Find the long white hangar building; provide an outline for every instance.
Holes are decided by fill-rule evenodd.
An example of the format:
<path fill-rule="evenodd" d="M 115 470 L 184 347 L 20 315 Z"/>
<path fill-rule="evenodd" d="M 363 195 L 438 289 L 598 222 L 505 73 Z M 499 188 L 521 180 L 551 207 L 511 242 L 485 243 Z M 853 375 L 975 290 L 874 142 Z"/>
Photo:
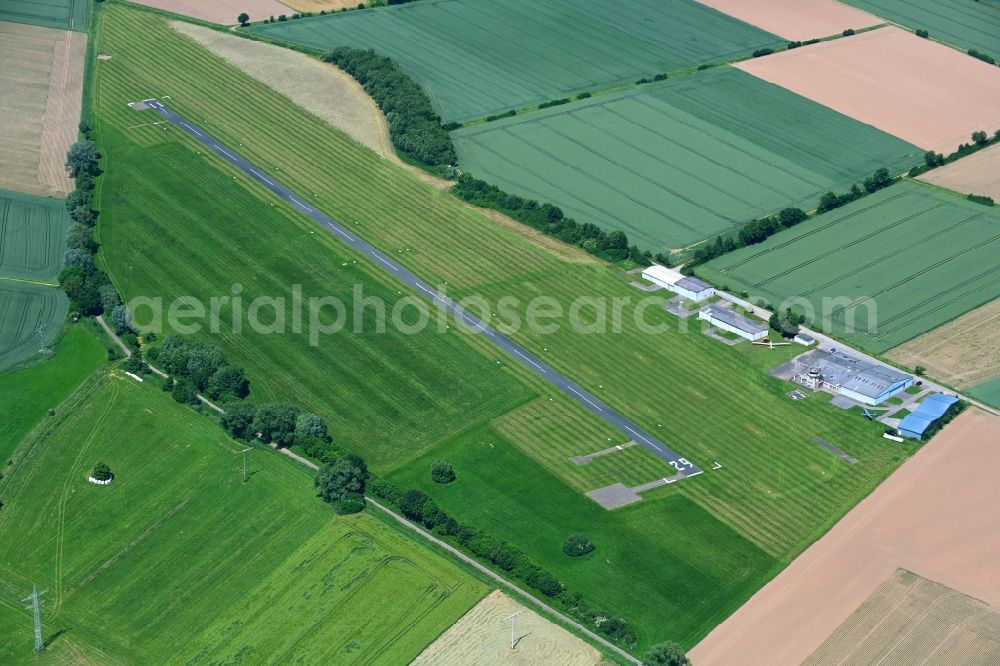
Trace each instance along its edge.
<path fill-rule="evenodd" d="M 705 300 L 714 295 L 716 291 L 712 286 L 696 278 L 686 276 L 675 270 L 654 264 L 643 270 L 642 275 L 643 279 L 669 290 L 689 300 L 697 302 Z"/>

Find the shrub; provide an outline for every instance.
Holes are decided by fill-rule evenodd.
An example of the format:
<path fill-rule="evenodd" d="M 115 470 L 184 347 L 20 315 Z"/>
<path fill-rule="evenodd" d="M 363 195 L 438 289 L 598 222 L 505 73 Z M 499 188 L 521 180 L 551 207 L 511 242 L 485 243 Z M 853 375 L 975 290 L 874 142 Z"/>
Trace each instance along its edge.
<path fill-rule="evenodd" d="M 976 203 L 988 206 L 994 206 L 995 202 L 991 197 L 981 195 L 969 194 L 967 197 L 968 200 Z"/>
<path fill-rule="evenodd" d="M 588 92 L 584 92 L 577 95 L 576 99 L 579 100 L 587 99 L 592 97 L 592 93 Z"/>
<path fill-rule="evenodd" d="M 995 59 L 991 56 L 971 48 L 967 53 L 971 56 L 975 58 L 979 59 L 990 64 L 996 64 Z"/>
<path fill-rule="evenodd" d="M 356 493 L 347 493 L 340 499 L 334 503 L 334 509 L 336 514 L 341 515 L 346 515 L 358 513 L 364 510 L 366 504 L 363 495 Z"/>
<path fill-rule="evenodd" d="M 667 80 L 669 77 L 667 73 L 658 73 L 660 74 L 656 74 L 653 78 L 653 81 L 660 81 Z"/>
<path fill-rule="evenodd" d="M 925 29 L 916 29 L 915 34 L 919 37 L 924 38 L 928 38 L 929 36 L 929 32 Z"/>
<path fill-rule="evenodd" d="M 766 56 L 771 54 L 775 51 L 771 48 L 763 48 L 755 50 L 752 54 L 752 57 L 756 58 Z"/>
<path fill-rule="evenodd" d="M 581 533 L 576 533 L 567 538 L 563 545 L 563 552 L 567 555 L 573 557 L 579 557 L 587 554 L 593 551 L 595 547 L 590 538 Z"/>
<path fill-rule="evenodd" d="M 842 32 L 842 36 L 847 37 L 847 36 L 851 36 L 855 34 L 855 30 L 851 29 L 847 29 Z"/>
<path fill-rule="evenodd" d="M 230 402 L 223 405 L 224 413 L 220 418 L 220 424 L 227 433 L 235 438 L 246 440 L 253 439 L 255 432 L 252 427 L 256 416 L 256 407 L 242 402 Z"/>
<path fill-rule="evenodd" d="M 455 481 L 456 475 L 452 466 L 448 461 L 442 459 L 435 462 L 432 467 L 431 472 L 431 478 L 435 483 L 446 484 Z"/>
<path fill-rule="evenodd" d="M 653 646 L 645 655 L 642 662 L 643 666 L 691 666 L 691 662 L 687 657 L 680 645 L 672 641 L 669 641 Z"/>

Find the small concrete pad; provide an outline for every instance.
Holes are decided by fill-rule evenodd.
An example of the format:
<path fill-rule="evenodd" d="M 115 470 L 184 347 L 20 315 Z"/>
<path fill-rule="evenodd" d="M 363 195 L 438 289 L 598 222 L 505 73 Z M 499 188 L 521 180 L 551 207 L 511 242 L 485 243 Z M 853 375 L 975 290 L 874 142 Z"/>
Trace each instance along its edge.
<path fill-rule="evenodd" d="M 606 509 L 612 509 L 617 508 L 641 501 L 642 498 L 633 490 L 620 483 L 618 483 L 587 492 L 586 495 Z"/>
<path fill-rule="evenodd" d="M 147 110 L 151 108 L 146 102 L 142 101 L 132 102 L 128 104 L 132 109 L 136 111 L 140 111 Z"/>
<path fill-rule="evenodd" d="M 663 486 L 668 485 L 681 480 L 686 477 L 683 473 L 679 472 L 672 476 L 645 483 L 631 488 L 633 492 L 639 493 Z"/>
<path fill-rule="evenodd" d="M 633 281 L 629 283 L 633 287 L 641 290 L 645 292 L 652 292 L 663 289 L 665 288 L 660 285 L 645 282 Z"/>
<path fill-rule="evenodd" d="M 611 454 L 636 445 L 634 440 L 621 445 L 613 446 L 591 454 L 571 457 L 571 461 L 578 465 L 584 465 L 590 462 L 595 458 Z"/>
<path fill-rule="evenodd" d="M 845 460 L 851 464 L 857 464 L 859 460 L 836 447 L 826 440 L 817 436 L 814 439 L 815 442 L 835 455 Z"/>

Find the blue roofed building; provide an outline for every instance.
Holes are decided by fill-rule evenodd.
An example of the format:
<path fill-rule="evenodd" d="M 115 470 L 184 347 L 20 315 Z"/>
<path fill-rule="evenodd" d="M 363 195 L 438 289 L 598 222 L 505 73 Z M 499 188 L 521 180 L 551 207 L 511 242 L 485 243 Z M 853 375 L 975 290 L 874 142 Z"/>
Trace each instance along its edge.
<path fill-rule="evenodd" d="M 938 393 L 929 396 L 922 401 L 916 410 L 903 418 L 898 427 L 899 432 L 901 436 L 912 439 L 922 439 L 928 430 L 936 421 L 942 417 L 960 400 L 956 397 Z"/>

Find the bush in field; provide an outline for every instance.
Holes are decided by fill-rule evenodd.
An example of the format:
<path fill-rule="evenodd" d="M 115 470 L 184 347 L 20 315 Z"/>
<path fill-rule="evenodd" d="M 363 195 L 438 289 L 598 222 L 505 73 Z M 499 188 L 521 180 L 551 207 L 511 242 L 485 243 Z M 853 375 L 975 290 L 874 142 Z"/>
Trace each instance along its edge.
<path fill-rule="evenodd" d="M 446 484 L 455 481 L 456 475 L 452 466 L 448 461 L 442 459 L 435 462 L 431 470 L 431 478 L 435 483 Z"/>
<path fill-rule="evenodd" d="M 104 481 L 111 479 L 113 474 L 109 466 L 102 462 L 95 466 L 91 475 L 95 480 Z"/>
<path fill-rule="evenodd" d="M 929 33 L 927 30 L 923 29 L 916 29 L 915 34 L 919 37 L 923 38 L 927 38 L 929 37 Z"/>
<path fill-rule="evenodd" d="M 582 533 L 578 533 L 570 536 L 563 544 L 563 552 L 567 555 L 573 557 L 579 557 L 587 554 L 593 551 L 595 547 L 593 543 L 589 537 Z"/>

